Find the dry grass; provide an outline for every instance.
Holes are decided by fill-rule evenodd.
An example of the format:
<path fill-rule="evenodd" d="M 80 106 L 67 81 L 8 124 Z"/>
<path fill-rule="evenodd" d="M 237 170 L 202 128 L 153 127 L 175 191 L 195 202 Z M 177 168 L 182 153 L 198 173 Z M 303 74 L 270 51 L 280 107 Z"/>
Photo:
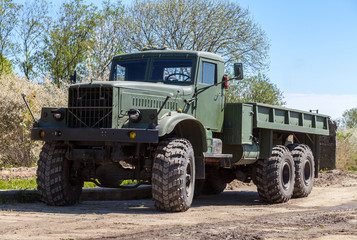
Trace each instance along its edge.
<path fill-rule="evenodd" d="M 357 129 L 353 128 L 354 129 L 343 129 L 338 131 L 337 136 L 337 167 L 338 169 L 349 170 L 357 171 Z"/>
<path fill-rule="evenodd" d="M 36 162 L 42 143 L 30 141 L 30 130 L 33 124 L 33 120 L 22 99 L 21 93 L 25 93 L 27 100 L 37 119 L 39 118 L 42 106 L 67 106 L 67 86 L 59 88 L 46 79 L 41 83 L 31 82 L 23 78 L 11 75 L 4 75 L 0 77 L 0 87 L 1 91 L 0 98 L 0 167 L 5 166 L 31 166 Z"/>

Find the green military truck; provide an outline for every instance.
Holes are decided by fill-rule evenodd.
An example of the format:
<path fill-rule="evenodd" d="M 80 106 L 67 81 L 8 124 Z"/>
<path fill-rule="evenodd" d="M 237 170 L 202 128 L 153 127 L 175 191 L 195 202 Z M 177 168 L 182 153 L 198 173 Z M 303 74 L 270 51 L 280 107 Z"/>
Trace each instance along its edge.
<path fill-rule="evenodd" d="M 227 184 L 235 179 L 245 182 L 253 181 L 262 200 L 271 203 L 287 202 L 292 197 L 307 197 L 311 191 L 318 168 L 319 136 L 329 135 L 328 116 L 258 103 L 225 103 L 225 93 L 229 80 L 225 72 L 223 59 L 215 54 L 204 52 L 157 49 L 146 49 L 135 53 L 117 55 L 113 58 L 109 81 L 95 81 L 88 83 L 74 83 L 69 87 L 68 104 L 67 108 L 43 107 L 41 117 L 32 130 L 32 139 L 45 141 L 39 160 L 37 174 L 38 192 L 45 203 L 52 205 L 73 205 L 79 200 L 84 181 L 91 181 L 102 187 L 119 188 L 124 180 L 137 180 L 136 186 L 145 183 L 151 184 L 154 204 L 159 210 L 170 211 L 185 211 L 190 207 L 194 196 L 201 194 L 218 194 L 223 191 Z M 242 64 L 234 64 L 235 79 L 243 79 Z"/>

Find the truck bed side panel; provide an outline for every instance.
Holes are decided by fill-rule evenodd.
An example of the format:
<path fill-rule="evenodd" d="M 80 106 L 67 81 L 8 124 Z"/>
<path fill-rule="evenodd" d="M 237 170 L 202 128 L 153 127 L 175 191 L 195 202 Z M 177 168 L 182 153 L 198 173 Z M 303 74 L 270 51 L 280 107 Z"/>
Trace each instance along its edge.
<path fill-rule="evenodd" d="M 329 117 L 325 115 L 302 111 L 271 105 L 256 103 L 227 103 L 225 106 L 225 112 L 223 128 L 223 143 L 231 145 L 251 145 L 253 138 L 253 129 L 262 129 L 271 130 L 275 132 L 298 133 L 327 136 L 329 135 Z"/>
<path fill-rule="evenodd" d="M 268 105 L 264 104 L 252 103 L 254 111 L 254 128 L 265 129 L 269 129 L 273 130 L 300 133 L 305 133 L 319 135 L 329 135 L 328 116 L 324 115 L 290 109 L 276 106 Z"/>

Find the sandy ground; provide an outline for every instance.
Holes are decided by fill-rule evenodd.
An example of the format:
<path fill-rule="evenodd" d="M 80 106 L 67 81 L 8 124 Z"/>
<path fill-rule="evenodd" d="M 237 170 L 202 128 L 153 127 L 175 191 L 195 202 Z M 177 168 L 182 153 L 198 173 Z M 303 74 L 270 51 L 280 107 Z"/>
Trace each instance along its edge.
<path fill-rule="evenodd" d="M 27 179 L 36 177 L 36 172 L 37 168 L 35 167 L 28 168 L 26 167 L 21 167 L 19 168 L 0 168 L 0 180 L 8 180 L 6 181 L 13 179 Z"/>
<path fill-rule="evenodd" d="M 338 171 L 332 171 L 320 175 L 310 196 L 306 198 L 291 199 L 288 203 L 269 205 L 260 201 L 255 186 L 234 182 L 222 194 L 214 196 L 202 196 L 195 200 L 193 206 L 185 213 L 172 213 L 156 212 L 151 200 L 113 201 L 87 201 L 71 207 L 50 207 L 41 203 L 27 204 L 12 204 L 0 205 L 0 233 L 1 239 L 56 239 L 60 240 L 79 239 L 195 239 L 203 240 L 208 239 L 357 239 L 357 174 Z"/>

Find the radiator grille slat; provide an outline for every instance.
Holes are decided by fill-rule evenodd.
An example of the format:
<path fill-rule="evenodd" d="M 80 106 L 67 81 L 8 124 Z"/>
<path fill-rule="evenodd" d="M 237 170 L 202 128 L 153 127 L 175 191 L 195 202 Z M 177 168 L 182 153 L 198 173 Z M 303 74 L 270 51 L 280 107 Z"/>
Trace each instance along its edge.
<path fill-rule="evenodd" d="M 133 107 L 144 108 L 160 108 L 163 103 L 165 98 L 164 97 L 160 98 L 156 98 L 152 97 L 148 98 L 144 97 L 133 97 L 132 101 L 132 105 Z M 165 109 L 169 109 L 174 111 L 178 109 L 178 104 L 175 100 L 173 101 L 169 100 L 165 105 L 164 107 Z"/>
<path fill-rule="evenodd" d="M 112 119 L 113 97 L 113 88 L 107 87 L 99 87 L 87 88 L 81 87 L 83 88 L 73 88 L 69 89 L 69 99 L 68 103 L 69 115 L 69 127 L 78 128 L 112 128 Z"/>

